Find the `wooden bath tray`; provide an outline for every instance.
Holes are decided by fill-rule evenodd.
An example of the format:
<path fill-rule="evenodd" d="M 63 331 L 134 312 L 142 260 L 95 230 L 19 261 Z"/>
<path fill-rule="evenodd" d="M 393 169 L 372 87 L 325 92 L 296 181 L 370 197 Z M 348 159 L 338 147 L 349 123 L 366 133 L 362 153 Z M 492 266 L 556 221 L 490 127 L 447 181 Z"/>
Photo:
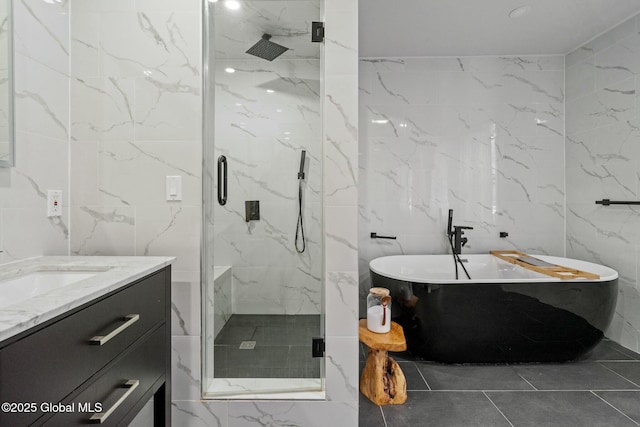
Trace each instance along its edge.
<path fill-rule="evenodd" d="M 516 250 L 491 250 L 491 254 L 505 261 L 539 273 L 547 275 L 565 280 L 582 278 L 587 279 L 600 279 L 599 275 L 575 269 L 549 263 Z"/>

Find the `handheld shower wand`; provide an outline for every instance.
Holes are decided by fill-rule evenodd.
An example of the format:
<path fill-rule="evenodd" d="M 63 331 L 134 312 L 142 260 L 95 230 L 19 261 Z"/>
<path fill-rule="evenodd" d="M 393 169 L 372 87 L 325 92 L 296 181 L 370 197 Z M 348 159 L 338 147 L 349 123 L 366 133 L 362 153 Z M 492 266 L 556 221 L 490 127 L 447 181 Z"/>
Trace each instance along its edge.
<path fill-rule="evenodd" d="M 301 155 L 299 171 L 297 177 L 299 182 L 298 201 L 298 217 L 296 226 L 295 241 L 295 248 L 298 253 L 303 253 L 306 248 L 306 243 L 304 233 L 304 229 L 302 213 L 302 196 L 303 192 L 302 185 L 305 175 L 304 171 L 306 156 L 306 150 L 302 150 Z M 301 238 L 301 247 L 299 247 L 299 234 Z"/>
<path fill-rule="evenodd" d="M 306 150 L 302 150 L 301 154 L 300 165 L 298 175 L 298 179 L 305 179 L 305 175 L 304 170 L 306 155 Z"/>

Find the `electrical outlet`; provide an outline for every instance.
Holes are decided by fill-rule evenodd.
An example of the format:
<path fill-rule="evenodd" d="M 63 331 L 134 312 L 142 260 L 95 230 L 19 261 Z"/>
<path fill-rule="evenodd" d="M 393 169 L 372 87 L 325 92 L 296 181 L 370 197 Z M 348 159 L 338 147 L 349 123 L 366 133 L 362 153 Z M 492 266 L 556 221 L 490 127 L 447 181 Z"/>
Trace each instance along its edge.
<path fill-rule="evenodd" d="M 62 215 L 62 190 L 48 190 L 47 195 L 47 217 L 58 217 Z"/>

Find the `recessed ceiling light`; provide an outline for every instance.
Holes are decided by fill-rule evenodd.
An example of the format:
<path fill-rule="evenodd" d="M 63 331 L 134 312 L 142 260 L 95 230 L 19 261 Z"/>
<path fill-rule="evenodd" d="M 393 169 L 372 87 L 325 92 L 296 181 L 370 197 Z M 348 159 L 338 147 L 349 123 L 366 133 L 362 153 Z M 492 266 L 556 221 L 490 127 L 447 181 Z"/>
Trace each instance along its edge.
<path fill-rule="evenodd" d="M 532 7 L 528 5 L 525 5 L 512 10 L 509 13 L 509 17 L 512 18 L 518 18 L 523 17 L 527 15 L 532 11 Z"/>
<path fill-rule="evenodd" d="M 239 9 L 240 8 L 240 4 L 238 1 L 234 0 L 227 0 L 226 2 L 225 0 L 225 5 L 228 9 L 235 10 Z"/>
<path fill-rule="evenodd" d="M 275 91 L 271 89 L 267 89 L 266 92 L 270 93 L 274 93 Z"/>
<path fill-rule="evenodd" d="M 228 67 L 226 69 L 225 67 L 225 72 L 230 73 L 235 73 L 236 70 L 234 68 Z"/>

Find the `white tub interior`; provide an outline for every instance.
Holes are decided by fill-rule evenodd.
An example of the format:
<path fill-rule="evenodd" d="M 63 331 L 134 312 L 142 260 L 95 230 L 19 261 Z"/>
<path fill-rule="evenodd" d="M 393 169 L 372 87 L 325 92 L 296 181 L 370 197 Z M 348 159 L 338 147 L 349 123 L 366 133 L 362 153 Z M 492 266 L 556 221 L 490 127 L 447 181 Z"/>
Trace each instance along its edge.
<path fill-rule="evenodd" d="M 467 279 L 458 263 L 459 279 L 455 279 L 455 267 L 453 255 L 407 255 L 387 256 L 374 259 L 369 263 L 371 271 L 389 278 L 417 283 L 432 283 L 436 284 L 455 283 L 488 283 L 504 281 L 515 282 L 525 282 L 558 281 L 563 280 L 526 269 L 522 267 L 509 263 L 489 254 L 471 254 L 460 256 L 472 280 Z M 546 262 L 598 274 L 601 278 L 594 281 L 610 281 L 618 277 L 617 272 L 610 268 L 593 263 L 566 258 L 542 255 L 532 255 Z M 586 279 L 571 279 L 583 281 Z"/>

